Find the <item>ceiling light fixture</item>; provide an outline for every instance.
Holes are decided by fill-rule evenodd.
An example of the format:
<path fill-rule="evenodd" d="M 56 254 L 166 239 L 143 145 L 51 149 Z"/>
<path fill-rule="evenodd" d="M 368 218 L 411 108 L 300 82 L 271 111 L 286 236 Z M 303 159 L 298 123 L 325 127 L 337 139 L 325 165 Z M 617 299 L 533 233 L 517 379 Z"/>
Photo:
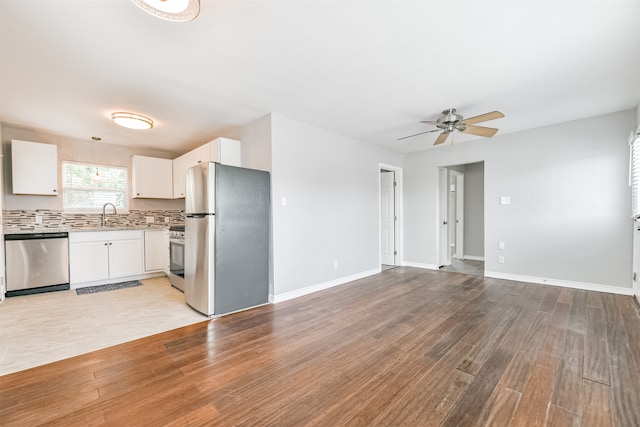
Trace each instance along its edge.
<path fill-rule="evenodd" d="M 138 130 L 145 130 L 153 128 L 153 120 L 149 118 L 142 115 L 126 112 L 114 112 L 111 116 L 114 121 L 119 125 L 128 128 Z"/>
<path fill-rule="evenodd" d="M 184 22 L 193 20 L 199 15 L 200 9 L 200 5 L 199 0 L 130 0 L 138 7 L 150 14 L 163 19 L 176 22 Z"/>

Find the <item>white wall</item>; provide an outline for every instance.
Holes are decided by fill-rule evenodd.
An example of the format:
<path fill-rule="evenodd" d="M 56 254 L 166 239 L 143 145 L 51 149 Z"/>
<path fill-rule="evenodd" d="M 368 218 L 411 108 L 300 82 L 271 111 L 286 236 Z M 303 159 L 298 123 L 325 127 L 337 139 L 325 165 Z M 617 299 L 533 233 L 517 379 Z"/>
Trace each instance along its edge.
<path fill-rule="evenodd" d="M 405 261 L 429 265 L 437 264 L 437 215 L 438 167 L 484 161 L 485 191 L 485 270 L 493 273 L 539 279 L 559 284 L 593 285 L 629 293 L 631 286 L 632 244 L 630 210 L 630 190 L 628 186 L 628 133 L 635 125 L 635 109 L 622 112 L 479 140 L 444 146 L 406 155 L 404 164 L 405 188 Z M 498 241 L 506 242 L 504 264 L 498 264 Z M 499 196 L 510 196 L 512 205 L 499 205 Z"/>
<path fill-rule="evenodd" d="M 255 160 L 249 167 L 258 165 L 267 166 L 269 162 L 257 161 L 252 152 L 271 153 L 273 260 L 273 294 L 276 301 L 281 300 L 340 283 L 352 277 L 379 271 L 379 163 L 402 167 L 402 155 L 273 113 L 270 117 L 270 126 L 265 125 L 264 117 L 247 126 L 242 137 L 243 149 L 249 150 L 246 156 Z M 271 149 L 264 146 L 271 139 Z M 282 206 L 282 197 L 286 198 L 286 206 Z M 338 269 L 334 268 L 334 261 L 338 261 Z"/>
<path fill-rule="evenodd" d="M 271 129 L 271 114 L 267 114 L 243 127 L 241 138 L 242 154 L 241 162 L 242 166 L 247 168 L 268 171 L 272 171 L 272 152 Z"/>

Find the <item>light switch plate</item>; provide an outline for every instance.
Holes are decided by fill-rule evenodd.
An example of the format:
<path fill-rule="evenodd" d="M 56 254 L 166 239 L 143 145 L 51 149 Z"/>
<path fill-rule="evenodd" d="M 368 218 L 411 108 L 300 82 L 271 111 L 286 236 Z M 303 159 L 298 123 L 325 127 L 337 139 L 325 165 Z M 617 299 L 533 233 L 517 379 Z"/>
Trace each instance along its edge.
<path fill-rule="evenodd" d="M 499 242 L 499 248 L 500 250 L 504 250 L 505 248 L 505 242 Z"/>
<path fill-rule="evenodd" d="M 281 206 L 287 206 L 287 199 L 286 197 L 282 197 L 281 200 Z"/>
<path fill-rule="evenodd" d="M 510 196 L 501 196 L 500 199 L 500 204 L 503 205 L 509 205 L 511 204 L 510 200 Z"/>

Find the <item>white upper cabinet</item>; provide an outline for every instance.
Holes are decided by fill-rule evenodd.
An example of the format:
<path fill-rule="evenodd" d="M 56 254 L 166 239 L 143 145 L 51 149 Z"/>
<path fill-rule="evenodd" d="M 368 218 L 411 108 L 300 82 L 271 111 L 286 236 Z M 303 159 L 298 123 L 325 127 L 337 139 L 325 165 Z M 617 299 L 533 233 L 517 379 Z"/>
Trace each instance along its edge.
<path fill-rule="evenodd" d="M 11 144 L 12 178 L 12 193 L 17 194 L 46 195 L 58 195 L 58 175 L 57 146 L 52 144 L 47 144 L 16 140 L 12 140 Z"/>
<path fill-rule="evenodd" d="M 222 164 L 233 166 L 241 166 L 241 150 L 240 141 L 221 137 L 215 139 L 207 144 L 209 147 L 210 152 L 209 161 L 218 162 Z"/>
<path fill-rule="evenodd" d="M 169 199 L 173 198 L 173 161 L 169 159 L 142 156 L 134 155 L 132 159 L 133 166 L 132 171 L 133 180 L 132 185 L 133 191 L 132 198 L 152 198 Z"/>
<path fill-rule="evenodd" d="M 240 162 L 241 158 L 241 145 L 240 141 L 224 138 L 217 138 L 179 157 L 173 161 L 173 198 L 185 198 L 185 181 L 186 171 L 190 168 L 200 163 L 211 161 L 233 166 L 241 166 Z"/>
<path fill-rule="evenodd" d="M 188 161 L 188 155 L 191 153 L 187 153 L 173 160 L 173 198 L 185 198 L 185 191 L 186 165 Z"/>

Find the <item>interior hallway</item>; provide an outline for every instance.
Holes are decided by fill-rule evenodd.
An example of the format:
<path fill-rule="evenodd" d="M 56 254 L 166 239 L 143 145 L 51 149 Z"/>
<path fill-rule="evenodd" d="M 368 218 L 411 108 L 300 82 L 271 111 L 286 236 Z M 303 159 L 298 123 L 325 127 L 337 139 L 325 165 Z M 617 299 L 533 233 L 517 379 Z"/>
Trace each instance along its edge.
<path fill-rule="evenodd" d="M 445 271 L 462 273 L 479 276 L 484 276 L 484 261 L 468 260 L 462 260 L 452 257 L 451 260 L 451 264 L 440 268 L 441 271 Z"/>

